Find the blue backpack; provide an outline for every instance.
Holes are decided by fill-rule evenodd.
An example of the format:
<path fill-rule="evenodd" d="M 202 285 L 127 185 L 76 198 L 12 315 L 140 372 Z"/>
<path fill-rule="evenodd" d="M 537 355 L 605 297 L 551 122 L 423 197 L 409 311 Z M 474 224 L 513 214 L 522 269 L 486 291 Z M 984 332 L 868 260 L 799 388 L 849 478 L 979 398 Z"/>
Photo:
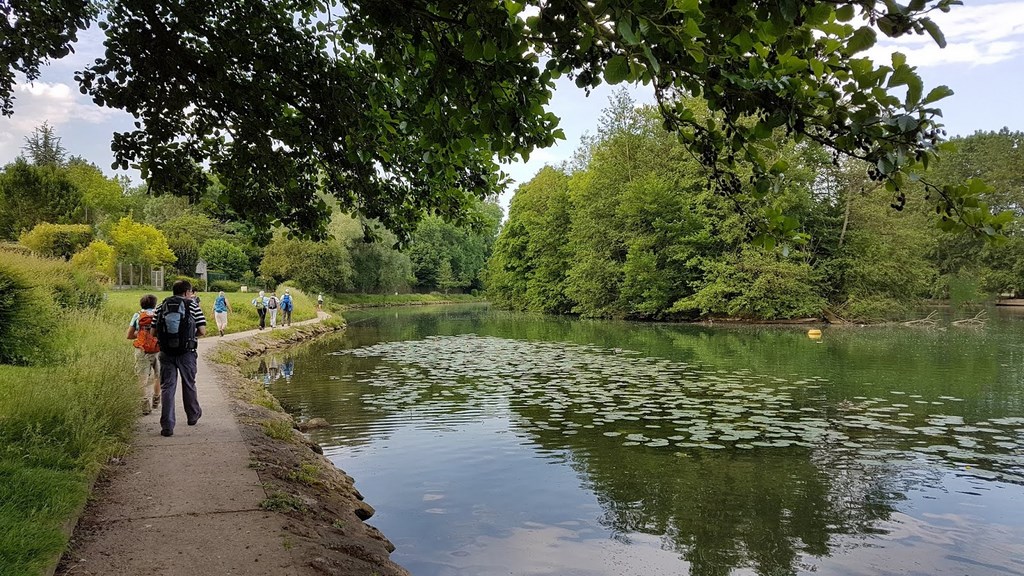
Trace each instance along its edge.
<path fill-rule="evenodd" d="M 176 356 L 196 350 L 197 345 L 195 321 L 190 311 L 190 302 L 179 296 L 171 296 L 162 303 L 157 324 L 157 340 L 163 353 Z"/>
<path fill-rule="evenodd" d="M 290 294 L 285 294 L 281 301 L 281 308 L 285 311 L 291 312 L 292 308 L 292 302 Z"/>

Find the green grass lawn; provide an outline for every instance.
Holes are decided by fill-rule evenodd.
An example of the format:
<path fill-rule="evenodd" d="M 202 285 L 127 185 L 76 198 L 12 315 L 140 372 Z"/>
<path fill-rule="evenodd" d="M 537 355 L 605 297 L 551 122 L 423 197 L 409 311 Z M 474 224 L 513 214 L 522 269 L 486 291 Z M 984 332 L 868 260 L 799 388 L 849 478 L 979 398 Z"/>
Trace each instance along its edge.
<path fill-rule="evenodd" d="M 246 292 L 248 293 L 236 292 L 226 294 L 231 311 L 228 315 L 228 326 L 225 332 L 232 333 L 258 328 L 258 316 L 252 301 L 258 293 Z M 159 302 L 172 294 L 168 291 L 136 290 L 116 290 L 107 292 L 107 304 L 111 310 L 121 314 L 124 318 L 125 330 L 133 314 L 139 310 L 139 299 L 146 294 L 155 294 Z M 293 322 L 316 318 L 316 309 L 315 296 L 311 297 L 294 287 L 289 287 L 295 305 L 292 317 Z M 208 335 L 216 335 L 213 307 L 218 292 L 200 292 L 200 303 L 208 322 Z M 280 326 L 283 314 L 279 309 L 278 314 L 278 326 Z M 279 299 L 283 295 L 285 287 L 281 287 L 277 293 Z M 269 310 L 266 322 L 269 328 Z"/>

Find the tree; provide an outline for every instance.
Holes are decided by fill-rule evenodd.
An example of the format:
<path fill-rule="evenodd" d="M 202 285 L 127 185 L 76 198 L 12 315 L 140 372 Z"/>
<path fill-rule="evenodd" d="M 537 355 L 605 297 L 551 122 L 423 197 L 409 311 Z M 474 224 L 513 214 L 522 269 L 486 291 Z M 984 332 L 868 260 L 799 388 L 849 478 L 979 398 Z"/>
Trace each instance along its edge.
<path fill-rule="evenodd" d="M 91 224 L 97 224 L 108 218 L 118 218 L 127 214 L 128 204 L 124 195 L 124 189 L 121 182 L 115 179 L 106 177 L 98 167 L 79 157 L 72 157 L 67 163 L 64 171 L 68 179 L 78 188 L 82 196 L 83 220 Z"/>
<path fill-rule="evenodd" d="M 151 268 L 174 263 L 175 259 L 174 253 L 169 248 L 165 237 L 155 226 L 135 222 L 129 217 L 123 217 L 110 230 L 110 238 L 117 262 L 129 265 L 129 282 L 134 283 L 134 267 Z M 140 279 L 142 273 L 140 269 Z"/>
<path fill-rule="evenodd" d="M 75 77 L 98 105 L 123 109 L 139 118 L 136 131 L 114 135 L 115 163 L 123 168 L 136 163 L 156 191 L 196 196 L 208 187 L 201 166 L 208 164 L 225 187 L 225 200 L 236 213 L 263 226 L 278 221 L 302 233 L 324 234 L 329 211 L 321 190 L 336 198 L 342 209 L 377 220 L 406 240 L 424 211 L 452 217 L 464 214 L 473 198 L 486 198 L 498 187 L 497 162 L 528 154 L 563 137 L 546 108 L 556 76 L 567 74 L 584 90 L 602 83 L 641 82 L 654 85 L 662 120 L 709 169 L 717 192 L 730 197 L 764 197 L 786 172 L 763 150 L 776 129 L 870 163 L 872 179 L 885 183 L 897 206 L 904 205 L 911 175 L 934 160 L 941 133 L 934 104 L 952 92 L 943 85 L 926 92 L 919 76 L 900 53 L 878 68 L 860 54 L 876 42 L 877 30 L 890 37 L 928 33 L 940 47 L 946 42 L 928 12 L 947 11 L 960 0 L 916 0 L 910 3 L 812 0 L 736 4 L 699 1 L 665 3 L 612 0 L 600 2 L 470 0 L 442 3 L 426 0 L 369 0 L 188 3 L 178 0 L 115 0 L 104 4 L 105 53 Z M 5 73 L 0 82 L 5 114 L 12 114 L 13 70 L 36 76 L 40 62 L 68 54 L 76 33 L 96 19 L 95 4 L 81 1 L 55 4 L 0 3 L 0 22 L 8 42 L 2 52 Z M 928 184 L 933 204 L 949 226 L 996 235 L 1009 220 L 971 202 L 981 191 L 976 187 Z M 785 236 L 780 220 L 766 216 L 755 221 L 770 233 Z M 695 116 L 686 95 L 703 98 L 713 114 Z"/>
<path fill-rule="evenodd" d="M 438 268 L 437 275 L 437 283 L 438 287 L 445 295 L 449 294 L 451 290 L 456 288 L 460 285 L 454 275 L 451 264 L 448 260 L 442 260 Z"/>
<path fill-rule="evenodd" d="M 60 138 L 56 136 L 55 130 L 46 122 L 36 127 L 31 135 L 25 137 L 26 144 L 23 150 L 35 166 L 44 166 L 61 167 L 65 165 L 66 157 L 66 150 L 60 143 Z"/>
<path fill-rule="evenodd" d="M 22 233 L 43 222 L 60 223 L 68 223 L 73 221 L 81 206 L 82 196 L 79 190 L 60 168 L 51 165 L 35 166 L 20 158 L 5 167 L 0 175 L 0 214 L 4 214 L 0 221 L 0 239 L 15 239 Z"/>
<path fill-rule="evenodd" d="M 491 252 L 501 217 L 501 209 L 494 202 L 478 202 L 471 207 L 468 221 L 461 223 L 447 222 L 438 217 L 430 217 L 423 219 L 413 235 L 406 252 L 411 262 L 417 287 L 428 290 L 441 290 L 439 275 L 445 261 L 452 270 L 451 288 L 474 289 L 482 288 L 482 275 Z"/>
<path fill-rule="evenodd" d="M 191 276 L 195 274 L 200 254 L 200 246 L 194 239 L 187 237 L 170 237 L 167 244 L 175 256 L 175 266 L 180 274 Z"/>
<path fill-rule="evenodd" d="M 103 275 L 107 281 L 115 278 L 116 258 L 113 247 L 101 240 L 95 240 L 86 247 L 72 256 L 71 260 L 72 266 L 87 268 L 95 271 Z"/>
<path fill-rule="evenodd" d="M 532 179 L 518 188 L 510 204 L 508 220 L 495 244 L 488 266 L 487 288 L 489 297 L 501 306 L 519 310 L 532 310 L 553 313 L 568 313 L 573 305 L 565 294 L 565 283 L 572 253 L 568 247 L 568 234 L 570 226 L 569 177 L 563 172 L 551 167 L 545 167 Z"/>
<path fill-rule="evenodd" d="M 273 279 L 279 283 L 291 279 L 301 288 L 308 291 L 343 292 L 351 290 L 352 268 L 349 255 L 337 240 L 321 242 L 287 238 L 284 234 L 279 233 L 267 247 L 259 269 L 261 275 Z"/>
<path fill-rule="evenodd" d="M 204 242 L 199 251 L 200 256 L 207 262 L 208 268 L 224 272 L 233 280 L 239 279 L 249 268 L 249 260 L 243 250 L 224 239 L 211 239 Z"/>

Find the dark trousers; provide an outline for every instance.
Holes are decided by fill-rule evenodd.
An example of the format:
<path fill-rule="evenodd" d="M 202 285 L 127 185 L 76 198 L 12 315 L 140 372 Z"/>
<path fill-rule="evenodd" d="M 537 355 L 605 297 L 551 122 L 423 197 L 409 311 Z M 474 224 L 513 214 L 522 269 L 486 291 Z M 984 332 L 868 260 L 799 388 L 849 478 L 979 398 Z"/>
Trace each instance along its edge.
<path fill-rule="evenodd" d="M 179 375 L 181 380 L 183 404 L 188 421 L 196 421 L 203 414 L 198 399 L 195 381 L 197 369 L 197 353 L 193 351 L 178 355 L 170 355 L 160 352 L 161 402 L 161 411 L 160 424 L 162 429 L 174 431 L 175 425 L 175 398 Z"/>
<path fill-rule="evenodd" d="M 292 311 L 289 309 L 282 309 L 283 317 L 282 321 L 282 325 L 291 325 L 291 319 Z"/>
<path fill-rule="evenodd" d="M 266 310 L 261 308 L 257 310 L 259 318 L 259 328 L 261 329 L 265 328 Z"/>

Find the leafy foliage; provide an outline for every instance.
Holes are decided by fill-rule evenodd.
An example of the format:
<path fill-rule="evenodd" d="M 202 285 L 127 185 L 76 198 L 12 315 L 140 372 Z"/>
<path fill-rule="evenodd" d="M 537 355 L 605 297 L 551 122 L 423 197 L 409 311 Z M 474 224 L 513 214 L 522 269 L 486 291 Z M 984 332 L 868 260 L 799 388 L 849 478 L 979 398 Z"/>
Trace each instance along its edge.
<path fill-rule="evenodd" d="M 662 130 L 652 110 L 639 109 L 623 94 L 615 96 L 599 122 L 598 135 L 564 169 L 546 168 L 517 191 L 488 267 L 489 297 L 499 305 L 517 309 L 608 317 L 661 318 L 732 317 L 763 319 L 826 316 L 878 322 L 908 316 L 921 299 L 961 284 L 942 270 L 970 273 L 978 290 L 1006 290 L 1024 281 L 1020 239 L 1013 227 L 1006 242 L 994 243 L 949 233 L 934 225 L 934 206 L 924 199 L 921 183 L 900 211 L 891 210 L 891 195 L 867 173 L 872 168 L 861 161 L 835 162 L 821 146 L 792 140 L 779 131 L 770 150 L 784 183 L 765 196 L 723 197 L 708 184 L 703 167 L 671 135 Z M 1006 192 L 982 191 L 978 205 L 1015 206 L 1013 171 L 1023 164 L 1014 157 L 1013 136 L 1006 132 L 1007 143 L 985 134 L 955 142 L 959 149 L 972 150 L 982 139 L 993 155 L 978 163 L 952 149 L 946 158 L 960 166 L 961 173 L 948 176 L 937 170 L 933 177 L 942 184 L 990 166 L 1008 165 Z M 787 233 L 779 246 L 758 221 L 762 216 Z M 687 105 L 699 111 L 699 101 Z"/>
<path fill-rule="evenodd" d="M 0 239 L 12 240 L 41 222 L 62 223 L 70 223 L 80 207 L 82 199 L 81 192 L 58 166 L 48 165 L 36 166 L 20 158 L 14 162 L 5 166 L 0 176 L 0 211 L 4 216 L 0 221 Z"/>
<path fill-rule="evenodd" d="M 94 271 L 102 275 L 107 280 L 112 279 L 115 275 L 116 258 L 113 247 L 101 240 L 95 240 L 82 250 L 78 252 L 70 259 L 73 266 Z"/>
<path fill-rule="evenodd" d="M 19 242 L 28 247 L 34 252 L 45 257 L 58 257 L 66 260 L 93 240 L 93 231 L 91 226 L 78 224 L 64 225 L 42 223 L 20 236 Z"/>
<path fill-rule="evenodd" d="M 352 269 L 349 255 L 337 241 L 319 242 L 286 238 L 283 234 L 277 236 L 266 249 L 260 268 L 261 275 L 272 279 L 279 283 L 290 278 L 301 288 L 307 291 L 344 292 L 351 288 Z"/>
<path fill-rule="evenodd" d="M 174 254 L 168 246 L 167 241 L 163 234 L 152 225 L 137 223 L 129 217 L 124 217 L 112 228 L 109 235 L 118 261 L 128 264 L 152 267 L 173 263 L 175 258 Z"/>
<path fill-rule="evenodd" d="M 249 266 L 249 260 L 241 249 L 224 239 L 212 239 L 206 241 L 201 247 L 199 251 L 200 256 L 206 261 L 209 269 L 218 270 L 225 273 L 232 279 L 239 279 Z"/>
<path fill-rule="evenodd" d="M 902 207 L 919 168 L 933 163 L 942 134 L 934 104 L 952 92 L 942 85 L 928 91 L 903 54 L 894 54 L 890 65 L 878 66 L 860 54 L 876 42 L 878 31 L 890 37 L 927 33 L 941 47 L 946 41 L 928 13 L 949 10 L 959 0 L 922 0 L 909 3 L 800 0 L 734 5 L 692 0 L 667 4 L 612 0 L 592 3 L 476 0 L 455 3 L 424 0 L 186 3 L 179 0 L 117 0 L 104 4 L 105 54 L 76 76 L 82 88 L 99 105 L 123 109 L 138 118 L 135 131 L 114 136 L 116 165 L 138 164 L 156 192 L 200 197 L 209 183 L 199 166 L 209 163 L 224 189 L 223 198 L 230 209 L 264 229 L 277 221 L 297 231 L 325 236 L 330 209 L 318 193 L 325 190 L 344 210 L 378 221 L 406 241 L 424 212 L 449 217 L 464 214 L 473 198 L 485 198 L 498 187 L 497 161 L 523 157 L 563 136 L 547 106 L 556 77 L 567 73 L 585 91 L 601 83 L 640 82 L 654 85 L 661 120 L 710 171 L 716 192 L 739 202 L 758 200 L 785 184 L 773 145 L 776 130 L 867 162 L 871 180 L 884 182 L 897 207 Z M 42 59 L 65 56 L 75 33 L 94 18 L 93 5 L 74 1 L 62 12 L 28 3 L 6 5 L 6 30 L 15 40 L 4 51 L 8 75 L 12 69 L 34 73 Z M 931 203 L 948 226 L 996 236 L 1007 223 L 976 202 L 983 188 L 923 181 Z M 756 222 L 767 237 L 790 238 L 796 228 L 766 213 Z M 692 109 L 690 97 L 701 97 L 710 113 Z M 0 89 L 10 115 L 10 79 Z"/>

